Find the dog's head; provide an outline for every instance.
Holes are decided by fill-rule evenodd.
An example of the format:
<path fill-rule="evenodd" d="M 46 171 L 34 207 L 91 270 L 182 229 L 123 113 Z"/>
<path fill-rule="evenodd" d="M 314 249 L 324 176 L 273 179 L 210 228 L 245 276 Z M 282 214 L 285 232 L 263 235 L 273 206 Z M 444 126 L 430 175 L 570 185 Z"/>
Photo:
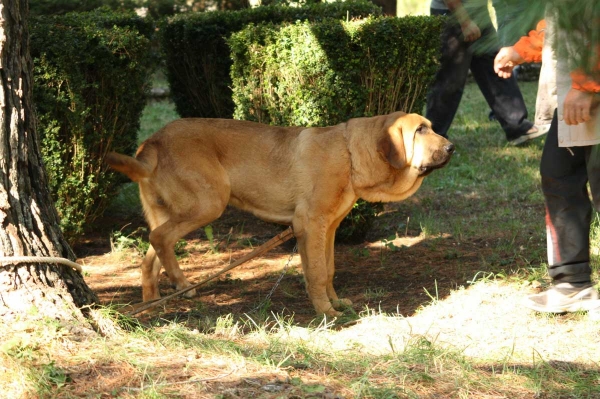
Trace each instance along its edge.
<path fill-rule="evenodd" d="M 404 200 L 417 191 L 426 175 L 448 163 L 454 150 L 454 145 L 431 129 L 431 122 L 419 115 L 396 112 L 391 114 L 369 118 L 359 118 L 348 121 L 347 143 L 351 158 L 353 190 L 357 196 L 371 202 L 387 202 Z"/>
<path fill-rule="evenodd" d="M 386 123 L 378 144 L 378 151 L 389 165 L 398 170 L 412 169 L 417 172 L 418 176 L 426 176 L 434 170 L 445 166 L 449 161 L 454 151 L 454 145 L 445 138 L 437 134 L 432 130 L 430 121 L 417 114 L 410 114 L 396 113 L 388 116 Z"/>

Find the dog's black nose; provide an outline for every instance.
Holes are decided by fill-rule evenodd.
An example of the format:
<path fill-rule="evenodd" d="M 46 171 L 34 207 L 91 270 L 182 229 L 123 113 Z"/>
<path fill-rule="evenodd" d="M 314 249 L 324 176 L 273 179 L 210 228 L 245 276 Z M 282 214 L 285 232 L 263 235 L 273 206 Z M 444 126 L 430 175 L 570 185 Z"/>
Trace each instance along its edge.
<path fill-rule="evenodd" d="M 444 147 L 444 149 L 448 154 L 452 154 L 453 153 L 455 149 L 454 144 L 453 145 L 452 143 Z"/>

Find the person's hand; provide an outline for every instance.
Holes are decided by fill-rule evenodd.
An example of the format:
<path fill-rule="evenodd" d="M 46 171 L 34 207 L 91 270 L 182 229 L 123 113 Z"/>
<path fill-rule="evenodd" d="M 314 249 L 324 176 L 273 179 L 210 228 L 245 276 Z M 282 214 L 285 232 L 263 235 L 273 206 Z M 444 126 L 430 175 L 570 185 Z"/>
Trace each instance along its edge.
<path fill-rule="evenodd" d="M 568 125 L 575 125 L 589 121 L 593 112 L 595 107 L 598 106 L 598 99 L 595 93 L 586 92 L 571 88 L 570 90 L 565 98 L 563 110 L 563 120 Z"/>
<path fill-rule="evenodd" d="M 481 37 L 481 32 L 477 24 L 470 19 L 469 19 L 461 23 L 461 27 L 463 35 L 465 42 L 472 42 L 476 40 Z"/>
<path fill-rule="evenodd" d="M 516 50 L 512 47 L 505 47 L 501 48 L 495 58 L 494 63 L 494 69 L 497 74 L 501 77 L 506 79 L 511 77 L 513 69 L 518 65 L 524 62 L 524 60 Z"/>

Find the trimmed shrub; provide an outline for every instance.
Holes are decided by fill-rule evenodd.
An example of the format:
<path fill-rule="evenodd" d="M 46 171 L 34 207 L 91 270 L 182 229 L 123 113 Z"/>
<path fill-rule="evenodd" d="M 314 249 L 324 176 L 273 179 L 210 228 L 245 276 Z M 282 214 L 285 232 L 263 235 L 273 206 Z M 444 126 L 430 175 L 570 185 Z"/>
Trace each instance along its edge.
<path fill-rule="evenodd" d="M 330 17 L 344 20 L 381 14 L 381 9 L 367 0 L 354 0 L 345 2 L 321 3 L 299 7 L 277 6 L 266 6 L 230 12 L 219 11 L 202 13 L 180 14 L 165 22 L 161 27 L 161 40 L 166 59 L 167 73 L 173 99 L 179 114 L 183 117 L 212 117 L 231 118 L 234 110 L 234 104 L 232 100 L 230 70 L 232 63 L 226 39 L 233 33 L 241 30 L 248 24 L 268 21 L 276 23 L 300 20 L 311 20 L 315 21 Z"/>
<path fill-rule="evenodd" d="M 421 113 L 426 100 L 426 91 L 437 70 L 441 31 L 443 22 L 440 17 L 381 17 L 349 22 L 330 20 L 319 22 L 300 21 L 293 24 L 276 25 L 272 24 L 252 25 L 233 35 L 229 41 L 233 63 L 231 71 L 235 107 L 234 118 L 284 126 L 327 126 L 345 121 L 349 118 L 387 114 L 398 110 Z"/>
<path fill-rule="evenodd" d="M 295 23 L 278 25 L 271 24 L 251 25 L 232 35 L 229 41 L 233 63 L 231 71 L 235 107 L 234 118 L 284 126 L 331 126 L 355 117 L 387 114 L 398 110 L 421 113 L 426 100 L 426 91 L 437 70 L 443 19 L 438 17 L 373 17 L 365 20 L 347 22 L 330 19 L 319 22 L 299 21 Z M 338 230 L 337 240 L 347 242 L 359 242 L 363 240 L 381 206 L 359 201 Z"/>
<path fill-rule="evenodd" d="M 29 2 L 30 16 L 40 16 L 61 15 L 72 12 L 88 12 L 103 7 L 108 7 L 114 10 L 132 10 L 136 7 L 140 0 L 30 0 Z"/>
<path fill-rule="evenodd" d="M 109 198 L 113 195 L 122 178 L 107 170 L 103 160 L 109 149 L 132 155 L 137 145 L 137 132 L 154 61 L 150 48 L 150 38 L 154 30 L 153 24 L 132 14 L 113 13 L 103 9 L 87 13 L 73 13 L 62 16 L 33 18 L 31 22 L 31 50 L 34 61 L 34 101 L 39 122 L 38 132 L 41 140 L 41 149 L 49 179 L 49 185 L 61 218 L 61 227 L 70 240 L 103 212 Z"/>

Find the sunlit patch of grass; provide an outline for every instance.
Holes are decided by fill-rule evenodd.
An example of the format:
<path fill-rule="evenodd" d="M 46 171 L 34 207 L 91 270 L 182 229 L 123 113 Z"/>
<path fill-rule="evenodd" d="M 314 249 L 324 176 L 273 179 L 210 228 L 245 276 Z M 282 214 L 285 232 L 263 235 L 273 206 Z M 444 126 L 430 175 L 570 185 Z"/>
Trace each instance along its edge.
<path fill-rule="evenodd" d="M 450 131 L 449 138 L 456 146 L 456 152 L 448 165 L 425 179 L 422 188 L 412 199 L 401 205 L 410 208 L 406 211 L 410 216 L 411 224 L 420 226 L 422 232 L 431 237 L 448 233 L 462 240 L 480 236 L 483 228 L 488 236 L 508 236 L 516 238 L 516 242 L 530 241 L 530 237 L 537 237 L 541 245 L 544 236 L 543 225 L 543 199 L 540 186 L 539 165 L 544 138 L 536 139 L 524 146 L 514 147 L 508 144 L 499 123 L 488 119 L 489 108 L 476 85 L 471 83 L 466 86 L 464 96 Z M 530 119 L 534 114 L 536 82 L 520 82 L 526 102 L 530 107 Z"/>
<path fill-rule="evenodd" d="M 168 123 L 179 118 L 179 116 L 172 101 L 168 100 L 157 100 L 155 101 L 150 101 L 145 108 L 142 114 L 140 122 L 140 129 L 138 132 L 138 142 L 142 142 L 161 128 Z"/>
<path fill-rule="evenodd" d="M 401 17 L 401 16 L 412 15 L 429 15 L 430 11 L 430 1 L 414 0 L 398 0 L 397 5 L 397 15 Z"/>
<path fill-rule="evenodd" d="M 113 323 L 103 337 L 74 335 L 70 326 L 53 326 L 50 333 L 49 324 L 32 325 L 21 331 L 2 329 L 3 339 L 10 332 L 11 338 L 2 346 L 0 366 L 5 372 L 0 377 L 5 391 L 20 397 L 75 397 L 108 394 L 125 397 L 184 397 L 192 391 L 211 397 L 230 387 L 243 390 L 251 397 L 269 389 L 278 389 L 282 395 L 336 395 L 359 398 L 417 398 L 435 395 L 450 398 L 498 396 L 516 398 L 526 398 L 541 394 L 552 398 L 570 392 L 576 397 L 592 397 L 600 392 L 597 383 L 600 373 L 593 365 L 582 362 L 548 360 L 556 356 L 530 350 L 522 345 L 521 335 L 512 329 L 523 321 L 515 320 L 502 331 L 496 331 L 498 313 L 489 312 L 495 305 L 486 303 L 487 299 L 509 298 L 510 290 L 493 282 L 479 281 L 473 293 L 464 288 L 452 301 L 437 300 L 412 318 L 366 310 L 354 326 L 339 329 L 331 322 L 322 322 L 311 327 L 298 327 L 292 318 L 273 314 L 265 322 L 229 315 L 220 317 L 211 333 L 202 333 L 183 324 L 173 322 L 153 327 L 127 323 L 113 310 L 102 311 L 103 324 Z M 557 318 L 535 319 L 528 321 L 562 334 L 570 328 Z M 453 333 L 444 327 L 452 318 L 457 318 Z M 490 328 L 482 332 L 480 324 L 490 319 Z M 475 303 L 467 304 L 464 297 L 468 295 Z M 468 325 L 466 317 L 471 318 L 473 326 Z M 467 309 L 461 309 L 457 304 L 467 305 Z M 526 317 L 524 312 L 514 318 Z M 482 314 L 472 313 L 479 308 Z"/>

